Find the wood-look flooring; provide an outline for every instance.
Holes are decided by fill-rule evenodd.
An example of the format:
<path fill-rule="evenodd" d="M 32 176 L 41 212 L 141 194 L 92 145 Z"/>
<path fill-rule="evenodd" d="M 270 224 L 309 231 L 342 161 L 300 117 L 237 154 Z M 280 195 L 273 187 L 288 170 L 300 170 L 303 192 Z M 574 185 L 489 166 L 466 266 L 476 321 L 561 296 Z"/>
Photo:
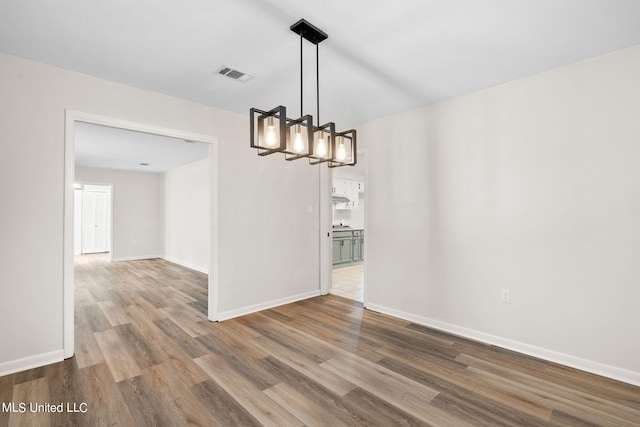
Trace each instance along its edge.
<path fill-rule="evenodd" d="M 76 272 L 76 356 L 62 362 L 0 378 L 0 402 L 86 405 L 86 412 L 0 412 L 0 425 L 70 426 L 146 425 L 255 426 L 437 426 L 640 426 L 640 388 L 439 332 L 416 324 L 362 309 L 362 303 L 331 295 L 314 298 L 219 323 L 206 321 L 206 276 L 162 260 L 151 260 L 109 263 L 104 255 L 77 257 Z"/>

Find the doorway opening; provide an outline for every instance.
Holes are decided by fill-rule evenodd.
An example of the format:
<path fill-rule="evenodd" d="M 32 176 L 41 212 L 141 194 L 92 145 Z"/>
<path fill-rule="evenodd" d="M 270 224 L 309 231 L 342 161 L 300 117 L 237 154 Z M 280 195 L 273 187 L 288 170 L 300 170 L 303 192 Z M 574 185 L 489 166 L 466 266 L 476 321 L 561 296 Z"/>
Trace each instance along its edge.
<path fill-rule="evenodd" d="M 358 153 L 359 161 L 358 166 L 351 168 L 334 168 L 332 175 L 331 195 L 332 201 L 332 239 L 331 262 L 332 268 L 330 293 L 364 303 L 364 289 L 365 285 L 364 276 L 366 229 L 365 225 L 366 213 L 366 171 L 364 165 L 364 153 Z"/>
<path fill-rule="evenodd" d="M 208 167 L 203 179 L 208 195 L 209 208 L 206 217 L 208 221 L 206 229 L 200 232 L 208 234 L 208 277 L 206 278 L 207 304 L 206 311 L 208 320 L 216 322 L 218 315 L 218 205 L 218 172 L 219 156 L 218 139 L 212 136 L 123 120 L 114 118 L 67 110 L 65 132 L 65 177 L 64 206 L 64 248 L 63 252 L 64 264 L 64 333 L 64 358 L 73 357 L 75 344 L 74 337 L 75 328 L 74 319 L 74 256 L 77 252 L 76 229 L 78 225 L 74 219 L 78 214 L 75 208 L 77 195 L 74 186 L 76 175 L 76 132 L 86 124 L 124 131 L 132 131 L 161 138 L 177 139 L 190 144 L 201 143 L 206 146 L 207 156 L 203 161 Z M 114 231 L 115 225 L 113 221 L 118 212 L 110 212 L 109 217 L 111 221 L 107 241 L 104 246 L 108 247 L 109 257 L 115 259 L 114 254 L 119 253 L 119 260 L 126 261 L 128 256 L 127 249 L 147 244 L 146 240 L 132 238 L 127 242 L 122 236 L 131 236 L 131 232 L 125 227 L 120 227 L 118 236 Z M 143 250 L 131 259 L 162 258 L 162 251 Z M 120 184 L 111 188 L 110 196 L 113 201 L 114 194 L 119 195 L 126 186 Z M 104 201 L 102 196 L 89 195 L 89 199 L 93 198 L 93 208 Z M 148 166 L 147 162 L 131 159 L 141 167 Z M 122 207 L 124 203 L 114 203 L 114 210 Z M 105 180 L 86 179 L 93 184 Z M 103 249 L 103 245 L 97 244 L 92 250 Z M 88 237 L 85 245 L 90 245 L 92 237 Z M 95 238 L 99 240 L 103 235 L 102 231 Z M 156 236 L 160 240 L 163 231 Z M 96 223 L 94 229 L 99 228 Z M 162 200 L 162 196 L 157 197 Z"/>

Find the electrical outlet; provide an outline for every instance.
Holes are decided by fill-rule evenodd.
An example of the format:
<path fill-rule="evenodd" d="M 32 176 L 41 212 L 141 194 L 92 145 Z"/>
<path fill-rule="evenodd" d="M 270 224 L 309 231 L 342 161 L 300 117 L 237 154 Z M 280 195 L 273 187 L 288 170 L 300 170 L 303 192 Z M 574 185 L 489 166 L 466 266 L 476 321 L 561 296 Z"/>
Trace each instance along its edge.
<path fill-rule="evenodd" d="M 511 302 L 511 294 L 510 290 L 506 289 L 502 289 L 501 292 L 501 302 L 510 304 Z"/>

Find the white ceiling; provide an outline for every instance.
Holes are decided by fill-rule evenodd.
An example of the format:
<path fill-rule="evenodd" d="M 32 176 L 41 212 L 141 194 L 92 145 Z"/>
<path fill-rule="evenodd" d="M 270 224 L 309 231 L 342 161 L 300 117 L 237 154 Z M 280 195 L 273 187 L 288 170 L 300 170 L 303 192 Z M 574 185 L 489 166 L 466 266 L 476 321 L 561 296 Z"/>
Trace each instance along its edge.
<path fill-rule="evenodd" d="M 299 38 L 288 27 L 302 17 L 324 30 L 330 37 L 320 45 L 321 91 L 321 122 L 334 121 L 340 130 L 362 122 L 473 91 L 640 43 L 640 0 L 408 0 L 382 1 L 234 0 L 134 0 L 3 0 L 0 4 L 0 51 L 123 83 L 246 114 L 251 106 L 266 110 L 280 104 L 287 106 L 293 118 L 299 111 Z M 313 46 L 305 42 L 305 113 L 315 114 L 315 52 Z M 224 64 L 256 77 L 244 84 L 213 73 Z"/>
<path fill-rule="evenodd" d="M 75 123 L 75 154 L 76 166 L 127 170 L 156 173 L 165 172 L 207 157 L 209 147 L 207 143 L 195 142 L 164 136 L 86 123 L 79 122 Z"/>

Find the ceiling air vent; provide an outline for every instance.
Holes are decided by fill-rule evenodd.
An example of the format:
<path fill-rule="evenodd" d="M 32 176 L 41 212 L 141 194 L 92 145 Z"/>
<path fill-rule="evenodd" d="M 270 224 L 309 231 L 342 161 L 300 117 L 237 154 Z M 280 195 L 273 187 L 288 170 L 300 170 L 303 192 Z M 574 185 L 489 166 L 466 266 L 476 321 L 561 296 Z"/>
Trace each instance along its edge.
<path fill-rule="evenodd" d="M 224 66 L 217 70 L 217 73 L 233 79 L 238 81 L 245 82 L 252 78 L 253 76 L 246 74 L 234 69 Z"/>

